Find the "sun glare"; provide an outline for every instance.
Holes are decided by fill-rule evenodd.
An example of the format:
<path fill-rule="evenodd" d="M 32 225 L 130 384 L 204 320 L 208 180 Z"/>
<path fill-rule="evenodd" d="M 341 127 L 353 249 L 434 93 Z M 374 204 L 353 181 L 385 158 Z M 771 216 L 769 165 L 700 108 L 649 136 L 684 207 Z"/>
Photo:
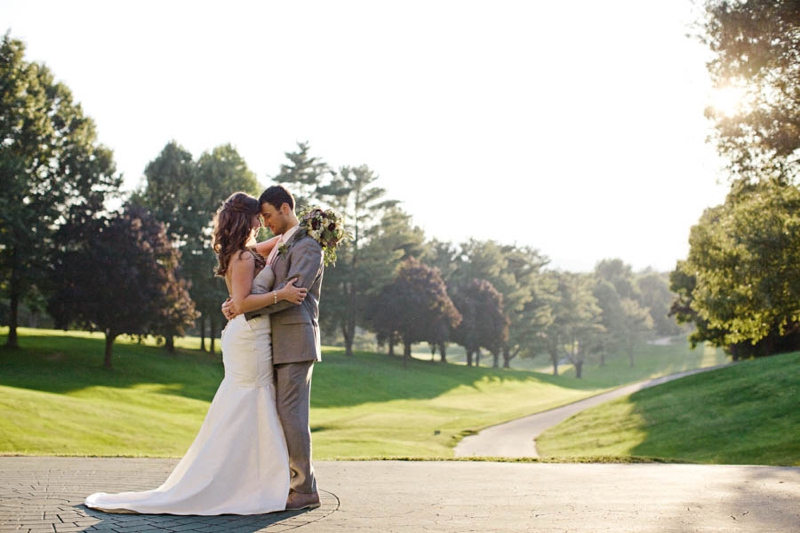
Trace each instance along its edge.
<path fill-rule="evenodd" d="M 746 90 L 740 87 L 726 86 L 712 90 L 710 97 L 710 106 L 719 113 L 729 117 L 735 115 L 741 111 L 745 103 Z"/>

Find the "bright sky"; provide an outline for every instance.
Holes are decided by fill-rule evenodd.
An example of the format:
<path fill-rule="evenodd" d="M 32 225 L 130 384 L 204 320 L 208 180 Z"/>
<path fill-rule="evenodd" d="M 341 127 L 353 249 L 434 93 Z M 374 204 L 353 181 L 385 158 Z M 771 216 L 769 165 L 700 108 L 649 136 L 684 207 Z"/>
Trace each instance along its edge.
<path fill-rule="evenodd" d="M 696 17 L 692 0 L 456 1 L 170 1 L 3 0 L 0 4 L 0 27 L 27 44 L 26 60 L 46 63 L 97 123 L 99 140 L 112 149 L 128 190 L 140 184 L 144 168 L 172 138 L 197 156 L 221 144 L 232 143 L 265 186 L 298 141 L 309 141 L 313 152 L 334 166 L 366 164 L 381 176 L 379 181 L 425 231 L 427 237 L 459 243 L 471 237 L 536 247 L 559 269 L 588 272 L 603 258 L 620 258 L 638 270 L 649 266 L 668 271 L 688 253 L 687 235 L 705 208 L 723 202 L 727 187 L 719 184 L 721 163 L 705 139 L 711 129 L 702 114 L 711 97 L 703 45 L 685 36 Z"/>

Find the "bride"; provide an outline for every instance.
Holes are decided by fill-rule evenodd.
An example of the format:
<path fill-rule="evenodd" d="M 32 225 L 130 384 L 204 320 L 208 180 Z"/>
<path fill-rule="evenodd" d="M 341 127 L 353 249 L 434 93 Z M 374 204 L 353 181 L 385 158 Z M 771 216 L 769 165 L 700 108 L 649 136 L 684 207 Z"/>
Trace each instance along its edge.
<path fill-rule="evenodd" d="M 158 488 L 142 492 L 96 493 L 86 497 L 85 506 L 106 512 L 189 515 L 258 514 L 285 510 L 290 480 L 288 453 L 276 409 L 273 379 L 269 315 L 265 314 L 248 320 L 241 314 L 228 323 L 222 334 L 222 351 L 225 374 L 201 428 L 190 448 L 164 483 Z M 262 308 L 284 300 L 299 304 L 305 299 L 306 289 L 297 287 L 291 282 L 277 291 L 271 291 L 274 277 L 264 258 L 274 246 L 277 238 L 256 245 L 255 235 L 261 225 L 259 200 L 238 191 L 230 196 L 218 210 L 214 220 L 213 246 L 218 258 L 217 275 L 224 277 L 230 294 L 237 308 L 243 312 Z"/>

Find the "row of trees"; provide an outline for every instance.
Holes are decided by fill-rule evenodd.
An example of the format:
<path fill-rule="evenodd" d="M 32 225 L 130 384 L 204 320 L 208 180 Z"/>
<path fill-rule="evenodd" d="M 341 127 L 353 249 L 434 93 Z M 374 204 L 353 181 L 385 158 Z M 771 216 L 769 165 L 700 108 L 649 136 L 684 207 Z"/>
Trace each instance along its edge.
<path fill-rule="evenodd" d="M 9 346 L 16 346 L 19 304 L 45 307 L 58 326 L 104 331 L 106 338 L 106 365 L 110 367 L 113 342 L 121 334 L 160 336 L 172 350 L 175 338 L 193 326 L 211 352 L 222 325 L 219 304 L 227 296 L 223 280 L 213 277 L 214 255 L 209 245 L 212 214 L 232 191 L 261 192 L 259 182 L 233 146 L 222 145 L 195 157 L 176 142 L 170 142 L 146 167 L 140 189 L 124 197 L 110 151 L 97 142 L 92 121 L 71 100 L 67 88 L 54 82 L 46 67 L 23 61 L 24 45 L 6 35 L 2 44 L 2 111 L 3 142 L 0 146 L 3 186 L 0 192 L 0 270 L 3 295 L 8 297 Z M 547 354 L 557 374 L 560 361 L 570 360 L 580 372 L 586 359 L 625 350 L 632 356 L 634 344 L 650 333 L 673 335 L 678 326 L 665 316 L 671 298 L 665 277 L 653 271 L 635 275 L 621 260 L 602 261 L 593 273 L 581 274 L 548 270 L 548 259 L 533 248 L 479 240 L 458 244 L 429 240 L 379 184 L 379 176 L 367 166 L 345 166 L 335 169 L 311 153 L 308 143 L 298 143 L 273 179 L 295 191 L 300 207 L 313 201 L 342 211 L 354 238 L 341 248 L 336 265 L 326 271 L 321 323 L 328 338 L 339 338 L 351 356 L 358 331 L 372 331 L 391 354 L 399 343 L 408 359 L 412 344 L 426 341 L 445 363 L 450 342 L 465 347 L 468 365 L 479 364 L 483 353 L 491 355 L 493 366 L 508 366 L 513 358 Z M 107 199 L 123 198 L 119 213 L 104 211 Z"/>
<path fill-rule="evenodd" d="M 747 94 L 738 112 L 730 115 L 711 108 L 706 113 L 716 126 L 715 143 L 729 163 L 731 191 L 725 203 L 707 210 L 691 232 L 689 256 L 671 273 L 671 287 L 654 271 L 634 275 L 621 260 L 602 261 L 591 275 L 547 270 L 547 258 L 531 248 L 472 241 L 458 244 L 429 241 L 377 183 L 378 177 L 368 166 L 331 168 L 301 142 L 273 179 L 291 187 L 301 203 L 313 200 L 343 211 L 356 238 L 342 249 L 336 267 L 327 271 L 322 316 L 324 331 L 339 333 L 349 355 L 359 328 L 372 330 L 391 352 L 401 342 L 407 357 L 413 342 L 429 342 L 445 361 L 448 342 L 464 345 L 470 363 L 479 361 L 483 349 L 505 365 L 513 358 L 547 354 L 555 367 L 566 358 L 580 370 L 589 355 L 599 358 L 621 349 L 628 351 L 651 329 L 661 336 L 675 332 L 675 324 L 665 316 L 671 289 L 676 295 L 671 314 L 696 326 L 692 343 L 707 341 L 726 348 L 737 358 L 796 348 L 800 335 L 798 251 L 800 247 L 798 173 L 800 152 L 800 11 L 795 0 L 708 0 L 702 36 L 714 55 L 708 69 L 716 85 L 740 87 Z M 198 330 L 213 343 L 221 325 L 218 307 L 225 289 L 211 274 L 214 259 L 208 245 L 212 211 L 234 189 L 258 194 L 258 181 L 232 146 L 222 146 L 195 158 L 172 141 L 145 169 L 146 182 L 116 214 L 104 211 L 107 200 L 122 196 L 111 151 L 97 142 L 94 124 L 45 66 L 24 61 L 24 46 L 6 34 L 0 47 L 0 283 L 9 331 L 7 345 L 17 346 L 18 309 L 23 302 L 34 308 L 46 306 L 60 325 L 75 324 L 105 331 L 110 343 L 120 333 L 161 335 L 170 344 L 199 315 Z M 147 301 L 151 306 L 133 311 L 137 301 Z"/>
<path fill-rule="evenodd" d="M 298 143 L 297 150 L 286 154 L 288 162 L 275 179 L 302 193 L 300 203 L 310 198 L 341 210 L 352 227 L 354 239 L 342 247 L 335 267 L 326 271 L 324 297 L 321 303 L 322 326 L 330 334 L 339 332 L 348 355 L 352 354 L 356 330 L 371 330 L 393 355 L 395 346 L 402 343 L 404 357 L 410 357 L 412 344 L 427 342 L 444 363 L 448 342 L 464 346 L 468 365 L 478 364 L 483 350 L 492 356 L 492 365 L 508 367 L 513 358 L 548 354 L 556 374 L 559 362 L 565 359 L 573 363 L 579 372 L 590 356 L 602 362 L 605 355 L 625 350 L 633 365 L 633 347 L 649 334 L 672 335 L 680 331 L 674 319 L 667 317 L 672 298 L 666 275 L 648 271 L 637 275 L 618 258 L 600 262 L 593 273 L 579 274 L 546 269 L 549 260 L 534 248 L 472 240 L 458 245 L 434 240 L 426 241 L 423 233 L 377 183 L 378 177 L 368 166 L 331 168 L 319 157 L 312 157 L 307 143 Z"/>
<path fill-rule="evenodd" d="M 766 355 L 800 348 L 800 191 L 797 184 L 800 156 L 800 7 L 796 0 L 750 0 L 746 2 L 707 0 L 702 37 L 714 55 L 707 67 L 717 88 L 736 87 L 745 94 L 737 111 L 729 114 L 711 107 L 705 112 L 715 125 L 714 143 L 728 164 L 730 191 L 724 204 L 708 209 L 691 231 L 689 256 L 679 263 L 671 275 L 671 287 L 678 295 L 671 311 L 682 321 L 693 323 L 697 328 L 690 338 L 693 344 L 705 341 L 724 348 L 735 358 Z"/>

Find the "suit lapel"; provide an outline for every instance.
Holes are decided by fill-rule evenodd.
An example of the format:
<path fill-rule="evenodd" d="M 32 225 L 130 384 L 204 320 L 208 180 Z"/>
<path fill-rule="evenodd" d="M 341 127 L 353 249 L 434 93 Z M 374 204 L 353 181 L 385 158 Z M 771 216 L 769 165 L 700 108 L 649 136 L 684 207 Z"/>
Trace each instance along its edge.
<path fill-rule="evenodd" d="M 307 234 L 303 229 L 298 228 L 286 243 L 282 243 L 286 247 L 284 253 L 278 253 L 273 264 L 273 270 L 276 276 L 276 281 L 283 281 L 288 276 L 288 255 L 292 247 L 299 240 Z"/>

